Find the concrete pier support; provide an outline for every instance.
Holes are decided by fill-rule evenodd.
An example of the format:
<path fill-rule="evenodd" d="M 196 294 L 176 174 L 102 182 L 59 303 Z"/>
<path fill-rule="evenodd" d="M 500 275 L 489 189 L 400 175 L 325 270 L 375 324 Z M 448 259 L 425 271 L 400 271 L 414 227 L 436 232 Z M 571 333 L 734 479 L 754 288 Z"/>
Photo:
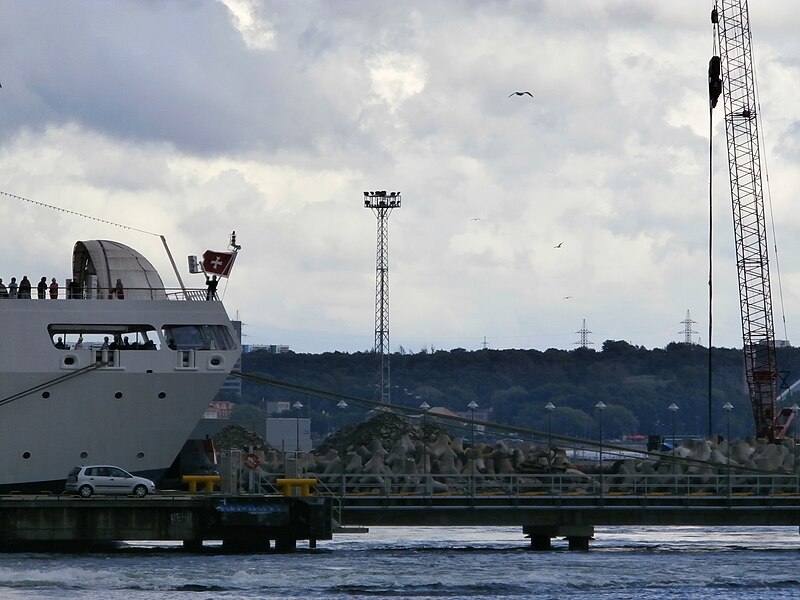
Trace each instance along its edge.
<path fill-rule="evenodd" d="M 182 545 L 184 550 L 196 553 L 202 551 L 203 547 L 203 541 L 196 539 L 191 539 L 189 540 L 183 540 Z"/>
<path fill-rule="evenodd" d="M 593 537 L 594 529 L 592 526 L 523 526 L 523 533 L 531 539 L 531 546 L 534 551 L 546 551 L 552 549 L 551 539 L 555 538 L 566 538 L 568 544 L 569 550 L 580 551 L 588 551 L 589 547 L 589 540 Z"/>
<path fill-rule="evenodd" d="M 538 535 L 530 535 L 531 542 L 531 546 L 534 551 L 548 551 L 552 549 L 551 540 L 550 536 Z"/>
<path fill-rule="evenodd" d="M 589 551 L 589 543 L 590 537 L 582 536 L 571 536 L 567 538 L 569 551 Z"/>

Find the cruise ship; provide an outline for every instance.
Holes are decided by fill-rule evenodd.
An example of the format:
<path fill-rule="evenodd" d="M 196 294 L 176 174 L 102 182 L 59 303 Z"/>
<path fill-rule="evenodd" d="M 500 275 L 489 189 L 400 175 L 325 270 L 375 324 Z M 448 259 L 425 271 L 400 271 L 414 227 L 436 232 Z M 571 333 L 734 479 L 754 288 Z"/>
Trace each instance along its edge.
<path fill-rule="evenodd" d="M 241 354 L 240 343 L 222 303 L 204 289 L 167 289 L 151 263 L 136 250 L 112 240 L 77 241 L 73 249 L 71 279 L 57 282 L 42 300 L 37 292 L 38 277 L 34 279 L 32 297 L 12 297 L 0 288 L 0 467 L 0 492 L 61 491 L 71 467 L 88 464 L 113 464 L 156 481 L 171 464 Z"/>

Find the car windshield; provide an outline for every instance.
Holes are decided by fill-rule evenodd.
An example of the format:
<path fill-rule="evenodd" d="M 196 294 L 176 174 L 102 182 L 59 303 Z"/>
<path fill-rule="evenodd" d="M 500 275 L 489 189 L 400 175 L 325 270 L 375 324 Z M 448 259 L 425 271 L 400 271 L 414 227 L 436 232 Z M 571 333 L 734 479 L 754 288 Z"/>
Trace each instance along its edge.
<path fill-rule="evenodd" d="M 68 475 L 69 476 L 77 476 L 80 471 L 80 467 L 75 467 L 71 469 Z"/>

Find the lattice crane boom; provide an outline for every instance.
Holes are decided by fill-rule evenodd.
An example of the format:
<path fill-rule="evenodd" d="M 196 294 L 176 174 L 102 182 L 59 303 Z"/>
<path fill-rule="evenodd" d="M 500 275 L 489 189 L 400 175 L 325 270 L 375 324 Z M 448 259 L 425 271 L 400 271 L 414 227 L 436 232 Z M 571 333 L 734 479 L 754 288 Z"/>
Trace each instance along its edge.
<path fill-rule="evenodd" d="M 769 269 L 767 232 L 762 182 L 761 157 L 758 129 L 758 109 L 753 62 L 748 0 L 720 0 L 712 12 L 720 55 L 711 59 L 709 70 L 709 85 L 711 108 L 715 106 L 720 90 L 724 101 L 725 123 L 742 326 L 746 378 L 758 437 L 773 439 L 784 436 L 788 426 L 787 413 L 776 410 L 778 377 Z"/>

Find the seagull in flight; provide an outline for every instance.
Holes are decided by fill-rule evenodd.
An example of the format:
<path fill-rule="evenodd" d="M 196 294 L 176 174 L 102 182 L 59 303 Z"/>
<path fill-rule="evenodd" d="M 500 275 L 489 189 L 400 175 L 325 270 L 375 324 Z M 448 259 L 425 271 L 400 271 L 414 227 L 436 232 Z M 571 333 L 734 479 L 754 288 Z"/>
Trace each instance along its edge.
<path fill-rule="evenodd" d="M 570 296 L 564 296 L 563 299 L 568 300 L 566 299 L 571 299 L 574 297 Z"/>
<path fill-rule="evenodd" d="M 509 98 L 515 95 L 520 96 L 527 95 L 533 98 L 533 94 L 529 91 L 516 91 L 509 94 Z"/>
<path fill-rule="evenodd" d="M 563 241 L 554 246 L 554 248 L 561 248 L 564 242 Z"/>

